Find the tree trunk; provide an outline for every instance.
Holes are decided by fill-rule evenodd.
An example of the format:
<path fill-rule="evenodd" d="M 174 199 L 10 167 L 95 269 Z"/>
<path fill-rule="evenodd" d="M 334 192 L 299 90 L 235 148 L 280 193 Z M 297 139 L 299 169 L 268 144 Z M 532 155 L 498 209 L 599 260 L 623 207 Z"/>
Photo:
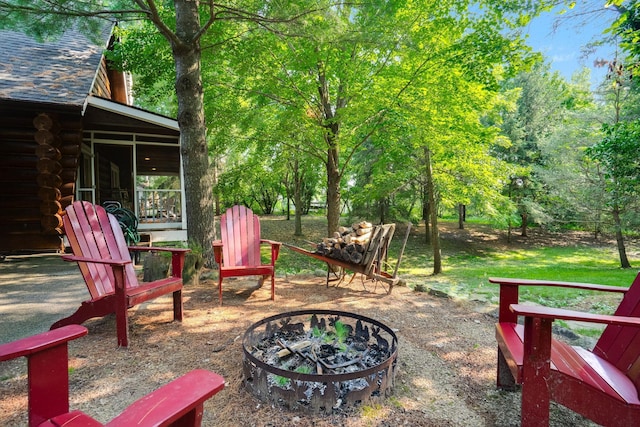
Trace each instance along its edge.
<path fill-rule="evenodd" d="M 528 215 L 526 212 L 521 214 L 521 236 L 524 237 L 528 237 L 527 231 L 528 223 Z"/>
<path fill-rule="evenodd" d="M 328 225 L 327 236 L 331 236 L 334 232 L 338 230 L 340 218 L 340 205 L 341 201 L 340 182 L 340 174 L 338 161 L 339 157 L 337 148 L 330 145 L 328 151 L 327 166 L 327 227 Z"/>
<path fill-rule="evenodd" d="M 215 192 L 214 197 L 214 216 L 220 216 L 221 214 L 220 200 L 220 196 L 218 192 Z M 218 160 L 214 160 L 211 165 L 213 182 L 214 187 L 217 186 L 218 180 L 218 171 L 219 173 L 217 161 Z M 215 238 L 217 241 L 217 233 L 216 234 Z"/>
<path fill-rule="evenodd" d="M 288 222 L 291 218 L 290 217 L 290 204 L 291 200 L 289 196 L 290 195 L 287 195 L 286 208 L 286 219 Z"/>
<path fill-rule="evenodd" d="M 463 228 L 464 230 L 464 223 L 466 215 L 465 213 L 466 211 L 466 207 L 464 204 L 460 203 L 458 206 L 458 228 L 462 230 Z"/>
<path fill-rule="evenodd" d="M 434 276 L 442 272 L 442 263 L 437 216 L 437 209 L 435 197 L 435 189 L 432 172 L 430 156 L 430 150 L 425 147 L 425 170 L 427 186 L 427 190 L 429 209 L 429 218 L 431 222 L 431 231 L 432 229 L 431 237 L 434 261 L 433 272 Z"/>
<path fill-rule="evenodd" d="M 301 220 L 303 212 L 303 199 L 302 195 L 303 181 L 304 180 L 303 175 L 300 171 L 300 167 L 298 159 L 295 159 L 294 165 L 293 176 L 294 191 L 293 194 L 295 208 L 294 225 L 294 236 L 302 236 L 302 222 Z"/>
<path fill-rule="evenodd" d="M 622 228 L 619 208 L 615 207 L 612 212 L 614 220 L 616 240 L 620 260 L 621 268 L 632 268 L 627 256 L 623 235 L 622 232 Z"/>
<path fill-rule="evenodd" d="M 175 60 L 176 74 L 176 90 L 178 105 L 178 121 L 181 132 L 181 149 L 185 187 L 188 236 L 190 243 L 200 245 L 207 266 L 212 267 L 214 263 L 211 243 L 214 239 L 215 222 L 214 221 L 213 182 L 209 167 L 209 161 L 203 103 L 203 90 L 201 68 L 201 56 L 199 39 L 195 37 L 200 29 L 200 22 L 198 10 L 198 2 L 187 0 L 175 0 L 176 25 L 176 39 L 169 38 Z"/>
<path fill-rule="evenodd" d="M 431 241 L 431 236 L 429 218 L 429 198 L 426 183 L 422 187 L 422 218 L 425 224 L 425 243 L 430 245 Z"/>
<path fill-rule="evenodd" d="M 338 136 L 340 128 L 340 124 L 335 116 L 337 111 L 346 106 L 346 100 L 338 98 L 334 107 L 331 102 L 329 86 L 325 72 L 324 64 L 320 60 L 317 65 L 318 71 L 317 80 L 321 111 L 322 120 L 320 124 L 323 127 L 324 133 L 323 137 L 327 148 L 326 168 L 327 178 L 327 188 L 326 192 L 327 200 L 327 236 L 331 236 L 334 232 L 338 230 L 340 218 L 341 196 L 341 174 L 340 170 Z"/>
<path fill-rule="evenodd" d="M 379 208 L 380 222 L 381 224 L 385 224 L 386 220 L 386 214 L 388 210 L 388 205 L 389 203 L 387 198 L 383 198 L 379 200 Z"/>

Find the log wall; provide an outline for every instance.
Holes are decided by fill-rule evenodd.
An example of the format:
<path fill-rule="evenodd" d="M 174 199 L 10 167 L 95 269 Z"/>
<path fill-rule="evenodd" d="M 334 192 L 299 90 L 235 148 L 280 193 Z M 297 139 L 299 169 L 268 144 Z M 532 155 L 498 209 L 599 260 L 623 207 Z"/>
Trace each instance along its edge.
<path fill-rule="evenodd" d="M 82 135 L 82 127 L 79 114 L 50 111 L 19 110 L 6 105 L 0 105 L 0 255 L 45 250 L 62 250 L 62 226 L 61 215 L 64 209 L 73 199 Z"/>

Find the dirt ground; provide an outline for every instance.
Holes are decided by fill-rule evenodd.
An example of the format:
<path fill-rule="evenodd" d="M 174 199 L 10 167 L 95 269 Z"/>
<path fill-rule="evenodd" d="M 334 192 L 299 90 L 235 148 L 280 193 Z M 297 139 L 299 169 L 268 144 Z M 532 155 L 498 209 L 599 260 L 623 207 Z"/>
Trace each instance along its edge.
<path fill-rule="evenodd" d="M 519 393 L 497 392 L 494 385 L 496 352 L 493 331 L 494 315 L 483 307 L 477 307 L 397 286 L 389 296 L 381 288 L 365 290 L 358 279 L 348 286 L 325 288 L 324 278 L 294 276 L 278 279 L 276 302 L 270 301 L 268 286 L 256 289 L 255 283 L 245 280 L 230 280 L 225 283 L 224 306 L 218 307 L 214 281 L 203 281 L 198 287 L 187 287 L 185 294 L 185 318 L 182 324 L 171 322 L 170 298 L 162 298 L 131 310 L 131 343 L 129 349 L 115 349 L 115 324 L 113 316 L 88 322 L 89 335 L 70 343 L 70 367 L 71 407 L 82 410 L 105 423 L 133 401 L 174 378 L 196 367 L 209 369 L 225 376 L 226 388 L 206 403 L 203 426 L 518 426 Z M 399 351 L 395 385 L 391 396 L 381 401 L 349 410 L 339 409 L 328 415 L 317 415 L 294 412 L 256 400 L 242 385 L 242 335 L 250 325 L 267 316 L 291 310 L 329 308 L 358 313 L 379 320 L 393 329 L 399 338 Z M 25 426 L 26 388 L 24 362 L 3 363 L 0 387 L 0 426 Z M 566 409 L 552 407 L 552 425 L 590 425 Z"/>
<path fill-rule="evenodd" d="M 185 320 L 181 323 L 171 322 L 171 298 L 163 297 L 130 310 L 130 348 L 117 350 L 113 316 L 86 322 L 90 335 L 71 342 L 69 351 L 71 408 L 82 410 L 102 422 L 107 422 L 135 400 L 184 373 L 197 368 L 209 369 L 225 376 L 226 388 L 205 404 L 204 426 L 346 426 L 519 426 L 520 392 L 498 392 L 495 387 L 496 346 L 494 337 L 495 307 L 411 290 L 406 287 L 395 287 L 389 296 L 384 288 L 356 278 L 351 284 L 325 287 L 325 278 L 310 275 L 278 276 L 276 284 L 276 300 L 271 302 L 269 286 L 257 287 L 254 279 L 224 279 L 224 306 L 218 306 L 216 272 L 209 272 L 198 285 L 187 285 L 184 292 Z M 300 309 L 333 309 L 356 313 L 381 321 L 394 330 L 400 340 L 395 382 L 391 395 L 384 399 L 354 408 L 339 408 L 328 414 L 312 414 L 297 412 L 255 399 L 242 385 L 242 336 L 249 326 L 267 316 Z M 24 359 L 0 364 L 0 426 L 26 426 L 26 372 Z M 443 238 L 469 250 L 491 243 L 500 246 L 500 241 L 490 234 L 444 228 Z M 566 409 L 552 404 L 551 426 L 587 426 L 592 424 Z M 519 243 L 524 246 L 536 243 L 533 238 Z M 589 242 L 589 235 L 575 237 Z"/>

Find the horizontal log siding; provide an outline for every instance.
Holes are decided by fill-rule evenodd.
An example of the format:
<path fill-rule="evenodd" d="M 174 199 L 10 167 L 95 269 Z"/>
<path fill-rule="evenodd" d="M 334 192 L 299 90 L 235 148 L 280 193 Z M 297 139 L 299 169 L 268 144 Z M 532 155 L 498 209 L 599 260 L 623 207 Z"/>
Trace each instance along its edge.
<path fill-rule="evenodd" d="M 82 136 L 82 128 L 79 113 L 77 115 L 53 111 L 20 109 L 8 103 L 0 105 L 0 184 L 0 255 L 6 254 L 45 250 L 62 250 L 62 237 L 57 218 L 67 204 L 71 201 L 74 189 Z M 36 128 L 36 124 L 42 128 L 43 124 L 54 137 L 49 138 Z M 35 120 L 40 113 L 45 113 L 51 120 L 49 125 L 46 120 Z M 38 149 L 38 140 L 43 143 L 42 136 L 46 139 L 47 147 Z M 58 212 L 52 212 L 52 206 L 58 206 L 62 209 Z"/>

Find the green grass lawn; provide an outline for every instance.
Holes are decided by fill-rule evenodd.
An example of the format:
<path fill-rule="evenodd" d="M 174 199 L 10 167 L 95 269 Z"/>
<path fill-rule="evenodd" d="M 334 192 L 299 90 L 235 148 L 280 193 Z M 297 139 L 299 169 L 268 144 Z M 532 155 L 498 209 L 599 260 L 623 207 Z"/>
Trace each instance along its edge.
<path fill-rule="evenodd" d="M 498 286 L 488 283 L 488 277 L 511 277 L 592 283 L 616 286 L 629 286 L 637 274 L 637 269 L 621 270 L 614 250 L 606 248 L 578 247 L 544 247 L 522 250 L 517 250 L 494 253 L 481 257 L 462 257 L 454 255 L 448 258 L 443 277 L 445 282 L 438 285 L 462 295 L 484 295 L 488 300 L 497 301 Z M 544 305 L 563 307 L 597 293 L 569 289 L 542 287 L 522 287 L 520 294 L 522 300 L 537 302 Z"/>
<path fill-rule="evenodd" d="M 424 229 L 417 228 L 409 237 L 399 270 L 399 274 L 411 288 L 432 289 L 444 292 L 455 298 L 478 300 L 485 302 L 496 303 L 498 298 L 498 286 L 488 283 L 488 277 L 513 277 L 594 283 L 618 286 L 629 286 L 638 272 L 637 268 L 624 270 L 620 268 L 615 246 L 575 245 L 566 245 L 555 247 L 504 247 L 485 242 L 457 242 L 450 237 L 443 236 L 443 273 L 433 276 L 432 250 L 424 241 Z M 293 220 L 287 221 L 281 218 L 274 217 L 263 221 L 263 235 L 267 238 L 277 240 L 312 250 L 313 246 L 308 242 L 318 242 L 326 233 L 326 221 L 324 217 L 303 217 L 303 237 L 293 237 Z M 521 299 L 558 307 L 572 306 L 586 299 L 595 299 L 590 304 L 600 311 L 607 312 L 615 303 L 597 294 L 574 290 L 537 287 L 526 287 L 521 289 Z M 323 263 L 283 247 L 277 265 L 278 274 L 319 273 L 326 271 Z M 393 271 L 405 232 L 405 228 L 399 225 L 391 246 L 388 271 Z M 628 247 L 631 263 L 635 266 L 640 265 L 637 247 Z M 497 234 L 504 234 L 504 230 L 490 230 Z M 467 228 L 475 228 L 477 224 L 467 224 Z"/>

